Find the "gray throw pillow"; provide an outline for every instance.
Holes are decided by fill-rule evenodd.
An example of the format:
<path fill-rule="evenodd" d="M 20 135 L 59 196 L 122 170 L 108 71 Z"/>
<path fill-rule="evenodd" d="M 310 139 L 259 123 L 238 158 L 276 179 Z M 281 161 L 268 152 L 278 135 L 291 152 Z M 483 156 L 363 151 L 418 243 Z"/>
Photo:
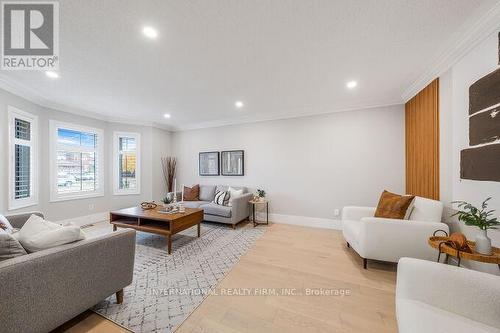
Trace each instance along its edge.
<path fill-rule="evenodd" d="M 12 235 L 5 232 L 0 232 L 0 261 L 1 261 L 28 254 L 22 246 L 17 239 L 15 239 Z"/>

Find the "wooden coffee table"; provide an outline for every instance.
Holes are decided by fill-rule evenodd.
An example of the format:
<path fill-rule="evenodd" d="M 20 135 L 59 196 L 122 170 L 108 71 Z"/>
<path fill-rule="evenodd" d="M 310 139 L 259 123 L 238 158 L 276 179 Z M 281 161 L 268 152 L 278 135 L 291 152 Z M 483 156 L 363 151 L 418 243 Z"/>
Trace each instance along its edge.
<path fill-rule="evenodd" d="M 113 230 L 116 231 L 117 227 L 130 228 L 140 231 L 162 235 L 167 237 L 168 245 L 168 254 L 171 254 L 172 244 L 172 235 L 176 234 L 184 230 L 197 225 L 198 238 L 200 235 L 200 224 L 203 220 L 203 209 L 197 209 L 185 208 L 185 213 L 168 214 L 158 212 L 164 207 L 160 207 L 149 210 L 144 210 L 139 207 L 133 207 L 110 212 L 110 222 L 113 226 Z"/>

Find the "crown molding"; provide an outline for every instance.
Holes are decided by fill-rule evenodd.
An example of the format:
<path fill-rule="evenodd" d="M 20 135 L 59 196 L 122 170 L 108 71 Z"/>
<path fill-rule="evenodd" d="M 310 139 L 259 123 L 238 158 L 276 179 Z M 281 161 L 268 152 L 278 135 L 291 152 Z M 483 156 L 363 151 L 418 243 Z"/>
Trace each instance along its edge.
<path fill-rule="evenodd" d="M 385 103 L 361 105 L 347 108 L 326 108 L 322 111 L 312 113 L 307 111 L 308 109 L 304 109 L 303 110 L 285 114 L 269 116 L 261 115 L 263 116 L 251 116 L 229 119 L 224 119 L 212 121 L 197 123 L 184 126 L 178 126 L 173 129 L 174 132 L 178 132 L 202 129 L 220 127 L 253 123 L 270 121 L 291 119 L 311 117 L 351 111 L 361 111 L 382 108 L 390 108 L 404 105 L 399 99 L 398 101 L 389 101 Z"/>
<path fill-rule="evenodd" d="M 72 114 L 106 122 L 113 123 L 151 127 L 157 128 L 162 130 L 171 131 L 173 130 L 172 126 L 158 123 L 150 122 L 134 119 L 130 119 L 118 117 L 113 117 L 105 116 L 96 112 L 69 107 L 49 100 L 42 95 L 37 91 L 27 86 L 9 78 L 2 74 L 0 74 L 0 88 L 6 91 L 44 108 Z"/>
<path fill-rule="evenodd" d="M 176 126 L 153 122 L 147 122 L 130 118 L 108 117 L 92 111 L 73 108 L 53 102 L 47 99 L 34 89 L 8 78 L 4 75 L 0 73 L 0 88 L 40 106 L 45 108 L 86 117 L 106 122 L 113 123 L 151 127 L 171 132 L 176 132 L 208 128 L 219 127 L 268 121 L 289 119 L 325 115 L 340 112 L 374 109 L 384 107 L 391 107 L 403 104 L 401 100 L 393 101 L 388 101 L 384 103 L 372 104 L 363 104 L 351 107 L 335 107 L 327 105 L 320 107 L 316 112 L 311 112 L 311 108 L 304 108 L 293 110 L 288 110 L 281 114 L 269 116 L 264 115 L 237 117 L 239 118 L 223 119 L 197 123 L 193 123 L 182 126 Z"/>
<path fill-rule="evenodd" d="M 420 91 L 426 87 L 432 81 L 444 73 L 455 64 L 464 56 L 496 30 L 500 28 L 500 1 L 483 15 L 474 17 L 457 31 L 450 40 L 437 54 L 430 63 L 426 71 L 415 80 L 402 94 L 402 99 L 406 102 L 412 98 Z"/>

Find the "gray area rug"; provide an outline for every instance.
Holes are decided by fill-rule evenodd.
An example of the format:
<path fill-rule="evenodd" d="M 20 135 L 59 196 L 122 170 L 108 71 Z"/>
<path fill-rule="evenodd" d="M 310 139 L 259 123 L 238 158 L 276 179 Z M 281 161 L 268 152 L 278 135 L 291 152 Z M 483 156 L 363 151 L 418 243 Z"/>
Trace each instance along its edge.
<path fill-rule="evenodd" d="M 166 239 L 160 236 L 141 232 L 137 232 L 137 242 L 134 275 L 132 284 L 124 289 L 124 301 L 122 305 L 117 304 L 114 295 L 96 305 L 94 311 L 135 332 L 172 332 L 176 329 L 216 286 L 237 262 L 240 258 L 264 232 L 264 228 L 254 228 L 249 224 L 234 230 L 228 226 L 204 223 L 201 227 L 201 238 L 196 238 L 196 228 L 191 228 L 173 237 L 173 251 L 171 256 L 166 253 Z"/>

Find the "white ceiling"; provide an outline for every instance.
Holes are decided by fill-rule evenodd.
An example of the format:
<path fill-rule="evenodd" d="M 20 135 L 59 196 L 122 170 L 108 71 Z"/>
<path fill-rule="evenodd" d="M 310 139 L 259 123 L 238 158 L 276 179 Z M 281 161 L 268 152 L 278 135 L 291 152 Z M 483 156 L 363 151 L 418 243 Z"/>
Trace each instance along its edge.
<path fill-rule="evenodd" d="M 9 82 L 10 87 L 45 104 L 65 110 L 84 110 L 104 119 L 118 119 L 141 123 L 152 123 L 174 129 L 198 128 L 225 124 L 308 115 L 344 110 L 402 103 L 404 91 L 414 83 L 458 33 L 471 26 L 498 4 L 497 0 L 272 0 L 169 0 L 143 1 L 105 0 L 65 0 L 60 2 L 60 79 L 48 79 L 43 72 L 2 72 L 0 78 Z M 143 25 L 151 25 L 160 31 L 157 40 L 148 40 L 141 33 Z M 345 87 L 346 81 L 355 79 L 360 83 L 352 92 Z M 245 108 L 236 109 L 234 103 L 237 99 L 245 102 Z M 170 120 L 163 117 L 164 113 L 171 113 Z"/>

